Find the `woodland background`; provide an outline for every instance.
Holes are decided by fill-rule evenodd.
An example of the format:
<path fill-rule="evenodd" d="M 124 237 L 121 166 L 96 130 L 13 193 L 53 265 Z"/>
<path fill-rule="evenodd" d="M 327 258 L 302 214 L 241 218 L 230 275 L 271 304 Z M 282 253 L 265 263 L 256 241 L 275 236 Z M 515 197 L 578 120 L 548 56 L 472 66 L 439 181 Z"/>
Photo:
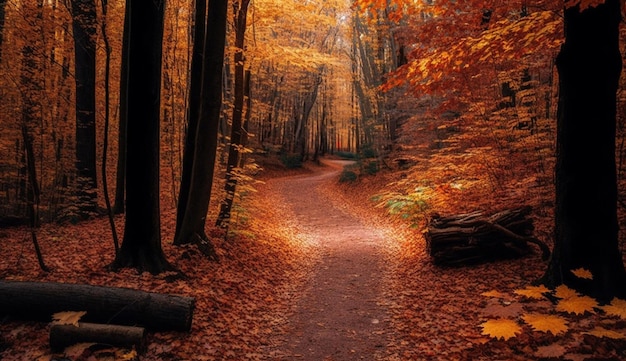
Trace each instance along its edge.
<path fill-rule="evenodd" d="M 343 170 L 339 179 L 344 190 L 364 197 L 419 235 L 432 211 L 444 214 L 532 205 L 536 236 L 550 244 L 553 236 L 555 145 L 558 78 L 554 60 L 563 41 L 563 3 L 558 1 L 474 1 L 454 2 L 382 0 L 361 1 L 229 0 L 227 30 L 215 169 L 210 206 L 207 218 L 207 238 L 221 257 L 230 250 L 242 259 L 251 255 L 222 242 L 225 233 L 249 246 L 249 232 L 260 231 L 248 213 L 261 179 L 329 155 L 356 160 Z M 90 233 L 76 233 L 108 247 L 110 236 L 102 218 L 109 198 L 114 214 L 124 213 L 124 178 L 125 128 L 122 77 L 125 1 L 0 0 L 0 148 L 0 222 L 3 227 L 30 225 L 51 248 L 42 247 L 43 255 L 67 253 L 58 232 L 99 219 Z M 188 131 L 193 57 L 194 3 L 171 0 L 165 6 L 160 118 L 160 213 L 166 253 L 180 260 L 187 251 L 172 249 L 174 218 L 179 203 L 186 135 Z M 77 104 L 83 94 L 77 87 L 77 56 L 87 43 L 95 51 L 95 100 L 91 119 L 83 123 L 85 113 Z M 618 94 L 616 151 L 619 191 L 619 219 L 624 227 L 626 151 L 624 76 Z M 8 279 L 39 278 L 35 270 L 26 271 L 16 262 L 0 270 L 0 277 Z M 15 252 L 13 227 L 7 229 L 0 247 L 20 259 L 31 257 L 30 250 Z M 218 229 L 222 200 L 234 196 L 226 232 Z M 231 143 L 238 154 L 235 166 L 228 168 Z M 272 252 L 296 259 L 298 251 L 277 249 Z M 620 26 L 620 47 L 624 55 L 624 28 Z M 77 40 L 81 23 L 87 35 Z M 113 220 L 121 230 L 123 214 Z M 232 126 L 237 113 L 243 124 Z M 620 233 L 620 250 L 626 240 Z"/>

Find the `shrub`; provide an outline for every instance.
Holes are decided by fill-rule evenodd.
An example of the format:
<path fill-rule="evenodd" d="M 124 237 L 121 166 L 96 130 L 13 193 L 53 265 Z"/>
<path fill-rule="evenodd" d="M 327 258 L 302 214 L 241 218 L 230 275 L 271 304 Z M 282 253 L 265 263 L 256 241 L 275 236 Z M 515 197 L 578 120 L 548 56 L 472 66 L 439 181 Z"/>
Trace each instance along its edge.
<path fill-rule="evenodd" d="M 348 182 L 352 182 L 356 181 L 358 177 L 356 173 L 354 171 L 346 169 L 344 169 L 341 174 L 339 180 L 342 183 Z"/>
<path fill-rule="evenodd" d="M 283 164 L 289 169 L 300 168 L 302 167 L 302 156 L 299 154 L 290 153 L 292 154 L 283 154 L 280 159 Z"/>

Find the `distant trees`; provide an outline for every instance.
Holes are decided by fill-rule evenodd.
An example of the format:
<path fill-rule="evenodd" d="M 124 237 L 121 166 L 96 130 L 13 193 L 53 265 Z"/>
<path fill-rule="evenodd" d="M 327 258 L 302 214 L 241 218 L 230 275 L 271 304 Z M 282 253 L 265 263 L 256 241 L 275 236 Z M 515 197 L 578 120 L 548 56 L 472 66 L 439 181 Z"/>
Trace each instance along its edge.
<path fill-rule="evenodd" d="M 565 41 L 557 58 L 557 65 L 559 73 L 559 102 L 557 132 L 556 197 L 555 220 L 555 248 L 544 281 L 553 286 L 564 283 L 609 302 L 613 296 L 626 296 L 626 275 L 618 240 L 616 156 L 615 150 L 616 120 L 616 97 L 622 65 L 619 42 L 619 29 L 621 14 L 619 0 L 606 0 L 604 4 L 585 9 L 576 6 L 565 9 Z M 576 277 L 571 271 L 580 268 L 590 270 L 594 279 L 586 280 Z"/>

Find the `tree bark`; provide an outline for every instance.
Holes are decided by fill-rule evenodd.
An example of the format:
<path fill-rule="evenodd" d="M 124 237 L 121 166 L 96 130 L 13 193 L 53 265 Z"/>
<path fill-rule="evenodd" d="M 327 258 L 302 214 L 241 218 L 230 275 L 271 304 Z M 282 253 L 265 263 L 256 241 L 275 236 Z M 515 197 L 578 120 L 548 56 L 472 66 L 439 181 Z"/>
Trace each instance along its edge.
<path fill-rule="evenodd" d="M 115 346 L 116 347 L 133 348 L 142 354 L 146 347 L 146 332 L 145 328 L 139 327 L 104 324 L 83 323 L 79 323 L 78 326 L 70 325 L 53 324 L 50 329 L 50 346 L 53 352 L 60 352 L 67 347 L 79 343 L 97 343 Z"/>
<path fill-rule="evenodd" d="M 195 152 L 195 145 L 202 101 L 201 95 L 202 89 L 202 75 L 203 65 L 207 15 L 206 17 L 207 5 L 207 0 L 196 0 L 195 5 L 193 41 L 191 64 L 189 95 L 186 124 L 186 130 L 183 154 L 181 181 L 177 206 L 177 218 L 174 244 L 178 244 L 180 230 L 188 203 Z"/>
<path fill-rule="evenodd" d="M 165 1 L 161 0 L 148 1 L 136 0 L 128 0 L 126 6 L 130 6 L 128 67 L 128 120 L 127 124 L 126 213 L 124 234 L 121 247 L 112 265 L 114 269 L 125 267 L 130 267 L 155 274 L 172 269 L 162 252 L 160 228 L 159 176 L 160 94 L 163 26 Z"/>
<path fill-rule="evenodd" d="M 616 116 L 616 96 L 622 64 L 619 46 L 620 0 L 607 0 L 604 4 L 582 11 L 577 6 L 565 9 L 565 41 L 557 58 L 557 66 L 559 73 L 559 103 L 557 129 L 556 197 L 555 220 L 555 244 L 553 256 L 542 282 L 551 286 L 565 284 L 606 301 L 617 295 L 626 296 L 626 275 L 618 242 L 617 197 L 617 186 L 615 156 Z M 570 271 L 584 267 L 593 274 L 593 280 L 581 280 Z"/>
<path fill-rule="evenodd" d="M 181 244 L 196 243 L 205 254 L 211 258 L 218 259 L 204 231 L 210 201 L 217 148 L 217 134 L 218 134 L 222 100 L 222 80 L 226 34 L 227 0 L 209 0 L 207 27 L 203 51 L 204 57 L 202 75 L 201 108 L 194 143 L 193 162 L 190 183 L 188 188 L 181 186 L 181 191 L 188 189 L 188 200 L 182 217 L 177 217 L 178 233 L 173 244 Z"/>
<path fill-rule="evenodd" d="M 120 74 L 120 91 L 118 139 L 118 152 L 115 195 L 113 210 L 113 214 L 122 214 L 125 210 L 126 165 L 127 131 L 128 107 L 128 68 L 129 46 L 129 25 L 130 17 L 129 13 L 130 7 L 125 7 L 125 14 L 122 45 L 122 54 Z"/>
<path fill-rule="evenodd" d="M 245 34 L 247 23 L 247 13 L 249 0 L 235 1 L 234 9 L 236 32 L 234 61 L 235 65 L 234 100 L 230 141 L 227 166 L 225 186 L 225 197 L 220 206 L 220 211 L 216 223 L 220 227 L 224 229 L 228 229 L 230 222 L 232 204 L 234 199 L 237 185 L 236 168 L 240 167 L 240 158 L 241 160 L 240 148 L 245 145 L 243 142 L 244 138 L 243 121 L 245 90 L 244 67 L 245 59 L 244 54 Z"/>
<path fill-rule="evenodd" d="M 195 303 L 195 298 L 180 296 L 147 292 L 127 288 L 107 287 L 78 284 L 31 282 L 0 281 L 0 313 L 16 319 L 32 320 L 49 322 L 54 313 L 66 311 L 87 311 L 80 321 L 102 323 L 110 323 L 122 325 L 134 325 L 138 324 L 155 331 L 173 330 L 178 331 L 190 331 Z"/>
<path fill-rule="evenodd" d="M 76 154 L 77 188 L 79 215 L 82 219 L 92 216 L 97 210 L 96 153 L 96 124 L 95 120 L 96 92 L 95 86 L 96 72 L 96 33 L 97 29 L 95 0 L 72 0 L 73 33 L 75 46 L 76 115 Z"/>

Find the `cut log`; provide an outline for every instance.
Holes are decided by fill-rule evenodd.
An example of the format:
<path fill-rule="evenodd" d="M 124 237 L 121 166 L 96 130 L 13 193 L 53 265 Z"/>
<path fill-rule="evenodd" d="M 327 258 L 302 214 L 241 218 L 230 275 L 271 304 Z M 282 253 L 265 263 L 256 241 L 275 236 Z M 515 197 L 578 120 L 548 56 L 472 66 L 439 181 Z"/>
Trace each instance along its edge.
<path fill-rule="evenodd" d="M 438 215 L 433 215 L 424 234 L 429 254 L 436 265 L 449 266 L 460 266 L 486 262 L 502 259 L 516 258 L 528 255 L 533 250 L 528 243 L 536 244 L 541 250 L 545 261 L 550 255 L 549 248 L 542 242 L 532 236 L 534 228 L 533 220 L 528 217 L 532 209 L 528 206 L 519 208 L 506 210 L 489 215 L 482 212 L 476 212 L 442 217 Z"/>
<path fill-rule="evenodd" d="M 140 325 L 152 330 L 163 331 L 167 330 L 182 331 L 190 331 L 195 303 L 195 298 L 174 295 L 154 293 L 125 288 L 109 287 L 75 284 L 31 282 L 0 281 L 0 315 L 5 315 L 17 319 L 37 320 L 47 322 L 51 321 L 52 314 L 64 311 L 84 311 L 88 313 L 80 320 L 88 322 L 127 325 Z"/>
<path fill-rule="evenodd" d="M 50 329 L 50 346 L 53 352 L 59 352 L 69 346 L 79 343 L 95 343 L 108 345 L 116 347 L 133 348 L 139 353 L 143 353 L 146 345 L 146 333 L 145 328 L 140 327 L 87 323 L 79 323 L 78 326 L 70 325 L 53 324 Z"/>

